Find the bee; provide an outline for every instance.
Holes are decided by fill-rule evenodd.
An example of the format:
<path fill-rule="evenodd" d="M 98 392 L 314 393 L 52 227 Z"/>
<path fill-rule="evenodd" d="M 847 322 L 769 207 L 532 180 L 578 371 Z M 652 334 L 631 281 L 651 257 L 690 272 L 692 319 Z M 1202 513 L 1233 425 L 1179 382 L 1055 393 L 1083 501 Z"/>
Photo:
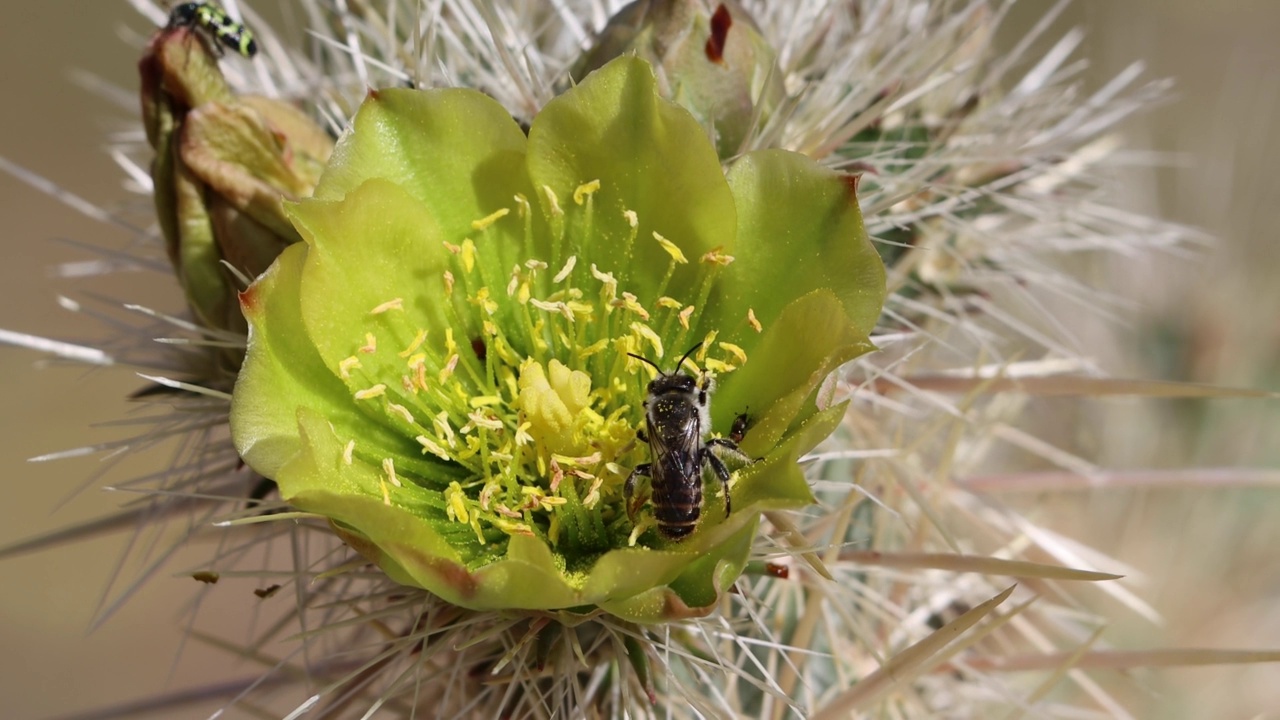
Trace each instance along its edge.
<path fill-rule="evenodd" d="M 209 2 L 185 2 L 174 6 L 170 12 L 169 20 L 166 28 L 171 29 L 181 27 L 194 28 L 206 34 L 213 42 L 213 49 L 221 54 L 221 45 L 230 48 L 246 58 L 251 58 L 257 53 L 257 45 L 252 32 L 243 24 L 232 19 L 221 7 Z"/>
<path fill-rule="evenodd" d="M 729 487 L 730 473 L 721 454 L 745 465 L 752 461 L 731 439 L 707 437 L 711 430 L 709 400 L 714 388 L 713 379 L 704 375 L 697 379 L 679 369 L 684 361 L 700 347 L 701 342 L 685 353 L 672 372 L 666 373 L 655 363 L 645 357 L 628 353 L 633 357 L 654 367 L 659 373 L 648 385 L 645 403 L 645 429 L 636 433 L 640 440 L 649 444 L 652 462 L 636 466 L 625 482 L 624 495 L 630 517 L 634 516 L 633 498 L 637 478 L 650 477 L 653 508 L 659 534 L 670 540 L 681 540 L 692 532 L 701 514 L 703 472 L 709 466 L 721 484 L 726 518 L 731 510 Z M 735 433 L 745 432 L 746 415 L 735 421 Z"/>

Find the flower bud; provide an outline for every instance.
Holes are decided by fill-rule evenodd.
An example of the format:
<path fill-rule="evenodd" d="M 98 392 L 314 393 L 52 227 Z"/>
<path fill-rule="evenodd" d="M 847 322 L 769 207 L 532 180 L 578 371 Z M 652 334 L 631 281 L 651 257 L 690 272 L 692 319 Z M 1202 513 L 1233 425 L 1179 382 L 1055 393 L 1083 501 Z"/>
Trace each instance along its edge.
<path fill-rule="evenodd" d="M 712 127 L 717 150 L 723 160 L 743 152 L 754 128 L 762 125 L 784 97 L 783 79 L 776 62 L 776 53 L 760 33 L 752 17 L 734 0 L 712 4 L 706 0 L 636 0 L 619 11 L 601 32 L 595 45 L 582 57 L 571 73 L 576 83 L 614 57 L 634 53 L 651 64 L 658 75 L 660 93 L 688 109 L 703 125 Z"/>
<path fill-rule="evenodd" d="M 332 150 L 333 140 L 300 110 L 279 100 L 235 95 L 222 75 L 216 58 L 198 32 L 186 27 L 167 27 L 158 32 L 139 62 L 143 119 L 149 142 L 156 153 L 152 165 L 155 204 L 166 247 L 194 315 L 207 327 L 242 332 L 246 326 L 239 310 L 234 279 L 223 261 L 250 278 L 261 274 L 286 246 L 301 239 L 283 213 L 283 202 L 309 196 Z"/>

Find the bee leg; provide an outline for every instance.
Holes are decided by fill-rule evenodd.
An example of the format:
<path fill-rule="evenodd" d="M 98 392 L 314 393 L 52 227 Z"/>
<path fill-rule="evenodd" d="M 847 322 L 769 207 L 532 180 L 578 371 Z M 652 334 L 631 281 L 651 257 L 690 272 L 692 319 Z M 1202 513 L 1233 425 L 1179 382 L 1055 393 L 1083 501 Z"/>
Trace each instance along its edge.
<path fill-rule="evenodd" d="M 625 482 L 624 489 L 624 499 L 626 503 L 628 519 L 634 521 L 634 516 L 639 507 L 633 501 L 636 479 L 641 476 L 651 478 L 651 463 L 645 463 L 636 466 L 630 474 Z"/>
<path fill-rule="evenodd" d="M 636 436 L 639 441 L 643 443 L 647 443 L 648 441 L 647 435 L 644 429 L 636 429 Z"/>
<path fill-rule="evenodd" d="M 725 516 L 728 517 L 730 513 L 730 493 L 729 489 L 730 473 L 722 460 L 716 456 L 709 446 L 710 442 L 707 447 L 702 448 L 699 454 L 703 463 L 710 465 L 714 473 L 721 483 L 721 490 L 724 498 Z"/>
<path fill-rule="evenodd" d="M 708 450 L 715 453 L 718 459 L 722 456 L 726 456 L 744 465 L 750 464 L 756 460 L 752 458 L 741 450 L 735 442 L 729 439 L 723 438 L 713 438 L 706 441 L 705 445 Z"/>

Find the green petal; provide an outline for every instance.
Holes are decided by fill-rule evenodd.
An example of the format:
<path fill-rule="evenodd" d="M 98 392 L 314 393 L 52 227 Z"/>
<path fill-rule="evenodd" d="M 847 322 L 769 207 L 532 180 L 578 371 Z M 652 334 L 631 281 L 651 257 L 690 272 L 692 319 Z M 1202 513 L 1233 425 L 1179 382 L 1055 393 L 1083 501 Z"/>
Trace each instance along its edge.
<path fill-rule="evenodd" d="M 241 306 L 250 325 L 247 355 L 233 394 L 230 422 L 233 440 L 242 458 L 256 471 L 269 478 L 275 478 L 283 466 L 297 454 L 301 447 L 296 412 L 299 407 L 312 408 L 339 426 L 360 427 L 365 421 L 350 400 L 345 386 L 322 362 L 303 326 L 299 301 L 299 288 L 307 247 L 298 243 L 286 249 L 277 260 L 241 297 Z"/>
<path fill-rule="evenodd" d="M 373 177 L 396 183 L 428 209 L 446 238 L 455 243 L 474 233 L 471 223 L 505 207 L 514 211 L 514 197 L 518 192 L 534 203 L 524 168 L 526 139 L 519 126 L 499 103 L 473 89 L 412 90 L 390 89 L 371 92 L 334 151 L 329 164 L 313 197 L 336 201 Z M 511 266 L 493 258 L 505 271 Z"/>
<path fill-rule="evenodd" d="M 754 455 L 773 447 L 793 424 L 815 411 L 813 395 L 824 379 L 844 362 L 874 349 L 864 334 L 847 317 L 840 301 L 832 291 L 824 289 L 814 291 L 792 302 L 767 326 L 742 367 L 724 377 L 713 401 L 713 427 L 729 427 L 737 413 L 746 411 L 753 416 L 749 430 L 741 445 L 746 453 Z"/>
<path fill-rule="evenodd" d="M 575 203 L 575 190 L 598 179 L 601 187 L 588 197 L 580 194 L 578 199 L 591 204 L 588 212 L 568 212 L 569 228 L 565 235 L 572 240 L 588 239 L 590 247 L 570 246 L 559 254 L 578 254 L 580 268 L 595 262 L 602 271 L 616 273 L 622 287 L 638 295 L 642 303 L 651 303 L 662 293 L 688 303 L 695 303 L 702 254 L 720 245 L 731 252 L 735 234 L 735 206 L 707 133 L 686 110 L 659 97 L 653 72 L 648 63 L 633 57 L 622 57 L 591 73 L 581 84 L 549 102 L 533 121 L 529 137 L 529 173 L 536 188 L 549 188 L 562 208 Z M 673 259 L 652 235 L 656 232 L 678 246 L 689 263 L 677 266 L 665 289 L 662 280 Z M 624 213 L 632 211 L 638 224 L 633 228 Z M 549 203 L 544 192 L 540 198 L 546 211 Z"/>
<path fill-rule="evenodd" d="M 837 296 L 850 323 L 865 336 L 875 327 L 886 294 L 884 265 L 867 236 L 855 193 L 856 177 L 827 170 L 803 155 L 781 150 L 765 150 L 747 154 L 730 168 L 728 179 L 738 210 L 736 261 L 727 267 L 723 282 L 726 289 L 722 304 L 715 309 L 728 336 L 749 350 L 755 339 L 744 318 L 749 307 L 766 329 L 773 325 L 790 301 L 813 290 L 826 290 Z"/>
<path fill-rule="evenodd" d="M 605 553 L 586 573 L 565 573 L 563 562 L 538 539 L 517 534 L 510 539 L 505 557 L 472 571 L 436 528 L 447 524 L 437 494 L 410 485 L 390 490 L 397 505 L 385 504 L 381 495 L 384 477 L 378 468 L 357 459 L 348 465 L 343 458 L 343 442 L 323 414 L 304 408 L 297 413 L 295 431 L 297 452 L 276 477 L 283 497 L 297 508 L 329 517 L 350 544 L 402 584 L 424 588 L 453 603 L 475 609 L 564 609 L 598 605 L 621 617 L 640 622 L 655 622 L 670 617 L 672 592 L 687 607 L 701 610 L 685 614 L 703 614 L 744 569 L 760 510 L 794 506 L 788 502 L 764 500 L 685 541 L 660 550 L 625 548 Z M 416 497 L 424 498 L 414 513 L 397 506 Z"/>

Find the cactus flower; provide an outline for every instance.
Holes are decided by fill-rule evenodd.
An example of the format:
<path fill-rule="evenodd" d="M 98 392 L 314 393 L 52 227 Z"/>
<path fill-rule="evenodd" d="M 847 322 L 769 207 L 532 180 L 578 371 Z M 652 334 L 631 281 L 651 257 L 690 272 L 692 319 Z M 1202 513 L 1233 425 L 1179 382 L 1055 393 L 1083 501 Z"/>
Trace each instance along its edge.
<path fill-rule="evenodd" d="M 304 242 L 290 246 L 239 299 L 250 327 L 248 353 L 232 399 L 232 434 L 240 454 L 253 469 L 278 483 L 282 497 L 300 510 L 328 518 L 344 540 L 395 579 L 467 608 L 604 612 L 641 623 L 707 613 L 743 570 L 761 511 L 801 507 L 814 500 L 796 460 L 833 431 L 844 406 L 819 407 L 818 386 L 835 367 L 873 348 L 868 339 L 885 295 L 883 265 L 864 232 L 854 178 L 782 149 L 750 152 L 725 169 L 700 123 L 683 107 L 663 98 L 649 62 L 626 56 L 609 62 L 543 108 L 526 134 L 499 103 L 472 89 L 384 90 L 369 94 L 311 196 L 286 208 Z M 729 517 L 710 488 L 695 533 L 677 543 L 659 535 L 647 508 L 629 517 L 622 488 L 632 468 L 649 460 L 649 447 L 637 439 L 651 368 L 628 354 L 646 357 L 666 370 L 697 344 L 682 372 L 715 377 L 710 429 L 723 435 L 744 411 L 753 419 L 740 447 L 756 461 L 733 473 Z"/>

